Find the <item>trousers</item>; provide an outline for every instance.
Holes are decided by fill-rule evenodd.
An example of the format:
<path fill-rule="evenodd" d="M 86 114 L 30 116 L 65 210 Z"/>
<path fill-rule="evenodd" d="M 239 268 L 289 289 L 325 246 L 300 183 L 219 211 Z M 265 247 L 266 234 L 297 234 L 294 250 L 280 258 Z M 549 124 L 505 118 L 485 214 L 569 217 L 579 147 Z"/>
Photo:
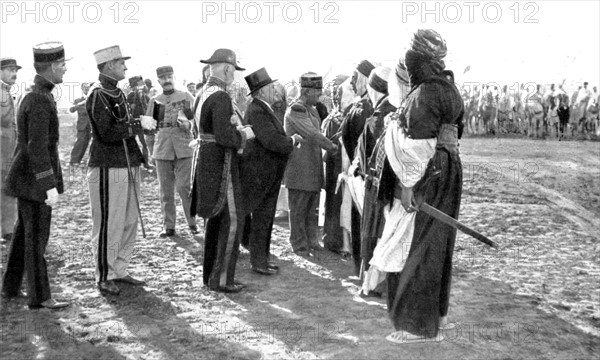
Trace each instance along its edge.
<path fill-rule="evenodd" d="M 3 282 L 3 292 L 9 296 L 15 296 L 20 289 L 24 273 L 27 277 L 27 287 L 30 306 L 36 306 L 51 298 L 49 282 L 45 257 L 44 257 L 50 234 L 52 208 L 46 204 L 22 199 L 17 199 L 18 216 Z"/>
<path fill-rule="evenodd" d="M 156 168 L 160 190 L 161 212 L 163 216 L 163 225 L 165 229 L 175 229 L 176 223 L 175 190 L 177 191 L 181 200 L 188 226 L 196 225 L 196 221 L 191 215 L 190 211 L 191 203 L 190 189 L 191 185 L 191 177 L 192 157 L 180 159 L 170 160 L 162 160 L 156 159 Z"/>
<path fill-rule="evenodd" d="M 320 193 L 308 191 L 292 189 L 288 189 L 290 212 L 289 210 L 290 233 L 290 241 L 293 251 L 296 251 L 304 249 L 308 250 L 309 246 L 315 246 L 319 244 L 318 237 L 318 212 Z"/>
<path fill-rule="evenodd" d="M 128 276 L 127 268 L 132 257 L 137 234 L 138 216 L 138 211 L 135 198 L 135 193 L 140 194 L 140 176 L 139 167 L 131 167 L 133 179 L 129 177 L 127 168 L 90 167 L 87 172 L 92 216 L 92 247 L 96 264 L 96 281 L 100 282 Z"/>

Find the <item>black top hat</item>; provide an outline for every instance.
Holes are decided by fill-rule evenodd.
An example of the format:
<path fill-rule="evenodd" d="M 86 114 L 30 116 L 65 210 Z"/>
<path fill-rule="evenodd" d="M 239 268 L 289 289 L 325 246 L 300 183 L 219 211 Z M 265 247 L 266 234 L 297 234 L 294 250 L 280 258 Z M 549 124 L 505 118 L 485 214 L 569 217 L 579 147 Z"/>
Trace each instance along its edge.
<path fill-rule="evenodd" d="M 130 78 L 129 79 L 129 83 L 130 87 L 134 87 L 137 86 L 138 82 L 143 80 L 142 76 L 141 76 L 137 75 L 139 76 L 134 76 Z"/>
<path fill-rule="evenodd" d="M 261 88 L 276 81 L 271 79 L 264 67 L 252 73 L 245 77 L 245 79 L 249 87 L 250 91 L 249 96 Z"/>
<path fill-rule="evenodd" d="M 217 49 L 213 54 L 208 60 L 200 60 L 201 63 L 209 64 L 222 63 L 226 63 L 230 64 L 234 66 L 236 70 L 240 71 L 244 71 L 245 69 L 238 66 L 236 58 L 236 54 L 230 49 Z"/>
<path fill-rule="evenodd" d="M 8 57 L 6 57 L 0 59 L 0 69 L 3 69 L 7 67 L 16 67 L 18 71 L 19 70 L 22 68 L 22 67 L 17 64 L 16 59 Z"/>
<path fill-rule="evenodd" d="M 63 45 L 61 42 L 44 42 L 37 45 L 33 47 L 34 62 L 45 63 L 71 60 L 71 58 L 67 59 L 65 57 L 65 53 Z"/>

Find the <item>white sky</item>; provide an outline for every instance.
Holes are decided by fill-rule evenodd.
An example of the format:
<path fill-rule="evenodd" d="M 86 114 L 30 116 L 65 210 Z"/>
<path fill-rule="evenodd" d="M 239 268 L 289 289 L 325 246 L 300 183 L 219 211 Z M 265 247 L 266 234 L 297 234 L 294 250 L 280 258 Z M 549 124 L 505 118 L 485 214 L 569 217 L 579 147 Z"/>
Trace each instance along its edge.
<path fill-rule="evenodd" d="M 68 64 L 65 82 L 95 81 L 97 74 L 93 52 L 101 48 L 118 44 L 129 57 L 127 76 L 141 75 L 156 82 L 155 68 L 167 64 L 174 66 L 178 81 L 199 81 L 202 65 L 198 60 L 208 58 L 216 48 L 227 47 L 236 50 L 241 65 L 247 69 L 244 75 L 264 66 L 273 78 L 289 81 L 308 71 L 334 76 L 339 73 L 349 74 L 357 62 L 365 58 L 378 63 L 394 64 L 405 51 L 412 33 L 419 28 L 435 28 L 445 39 L 448 46 L 447 68 L 454 70 L 457 83 L 474 82 L 507 84 L 536 82 L 543 83 L 559 83 L 566 78 L 567 91 L 585 80 L 597 86 L 600 78 L 600 1 L 417 1 L 413 2 L 383 1 L 319 1 L 317 15 L 315 1 L 200 2 L 196 1 L 28 1 L 3 1 L 0 10 L 0 56 L 14 56 L 23 67 L 19 74 L 19 82 L 29 82 L 34 76 L 31 47 L 39 42 L 58 40 L 64 43 L 68 57 L 75 57 Z M 472 70 L 463 75 L 463 71 L 468 64 Z M 426 8 L 433 11 L 422 19 Z M 225 8 L 233 11 L 226 15 Z"/>

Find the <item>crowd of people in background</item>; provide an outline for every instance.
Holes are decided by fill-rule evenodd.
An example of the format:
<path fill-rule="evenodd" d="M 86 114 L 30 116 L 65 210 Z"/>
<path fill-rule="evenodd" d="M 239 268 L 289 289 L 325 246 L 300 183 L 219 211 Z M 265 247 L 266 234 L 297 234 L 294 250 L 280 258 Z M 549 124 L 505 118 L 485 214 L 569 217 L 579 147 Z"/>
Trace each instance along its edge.
<path fill-rule="evenodd" d="M 585 82 L 570 94 L 562 85 L 550 84 L 546 86 L 532 83 L 512 86 L 505 85 L 500 88 L 496 85 L 474 86 L 462 86 L 462 94 L 466 111 L 465 121 L 467 134 L 480 135 L 519 134 L 534 138 L 551 137 L 561 140 L 569 138 L 582 139 L 590 139 L 592 135 L 600 136 L 600 124 L 599 109 L 600 95 L 596 86 L 590 88 L 588 82 Z"/>

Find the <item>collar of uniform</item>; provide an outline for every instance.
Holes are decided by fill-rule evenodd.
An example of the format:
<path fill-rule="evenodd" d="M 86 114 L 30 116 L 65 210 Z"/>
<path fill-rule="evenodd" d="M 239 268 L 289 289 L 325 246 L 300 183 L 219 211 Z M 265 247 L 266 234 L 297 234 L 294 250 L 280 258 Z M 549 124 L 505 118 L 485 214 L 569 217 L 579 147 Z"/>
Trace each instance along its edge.
<path fill-rule="evenodd" d="M 225 89 L 227 88 L 227 85 L 224 80 L 221 79 L 213 76 L 211 76 L 208 81 L 207 84 L 209 86 L 217 86 L 222 88 Z"/>
<path fill-rule="evenodd" d="M 12 86 L 13 85 L 10 85 L 1 80 L 0 81 L 0 86 L 4 89 L 8 91 L 10 91 Z"/>
<path fill-rule="evenodd" d="M 166 95 L 171 95 L 175 93 L 175 89 L 174 88 L 170 90 L 163 90 L 163 94 Z"/>
<path fill-rule="evenodd" d="M 46 91 L 51 92 L 55 86 L 55 84 L 50 81 L 42 76 L 38 74 L 39 75 L 36 75 L 34 79 L 34 83 L 41 89 L 48 90 Z"/>
<path fill-rule="evenodd" d="M 110 90 L 117 88 L 118 80 L 115 79 L 105 74 L 100 73 L 99 78 L 99 80 L 103 87 L 107 89 L 112 89 Z"/>

